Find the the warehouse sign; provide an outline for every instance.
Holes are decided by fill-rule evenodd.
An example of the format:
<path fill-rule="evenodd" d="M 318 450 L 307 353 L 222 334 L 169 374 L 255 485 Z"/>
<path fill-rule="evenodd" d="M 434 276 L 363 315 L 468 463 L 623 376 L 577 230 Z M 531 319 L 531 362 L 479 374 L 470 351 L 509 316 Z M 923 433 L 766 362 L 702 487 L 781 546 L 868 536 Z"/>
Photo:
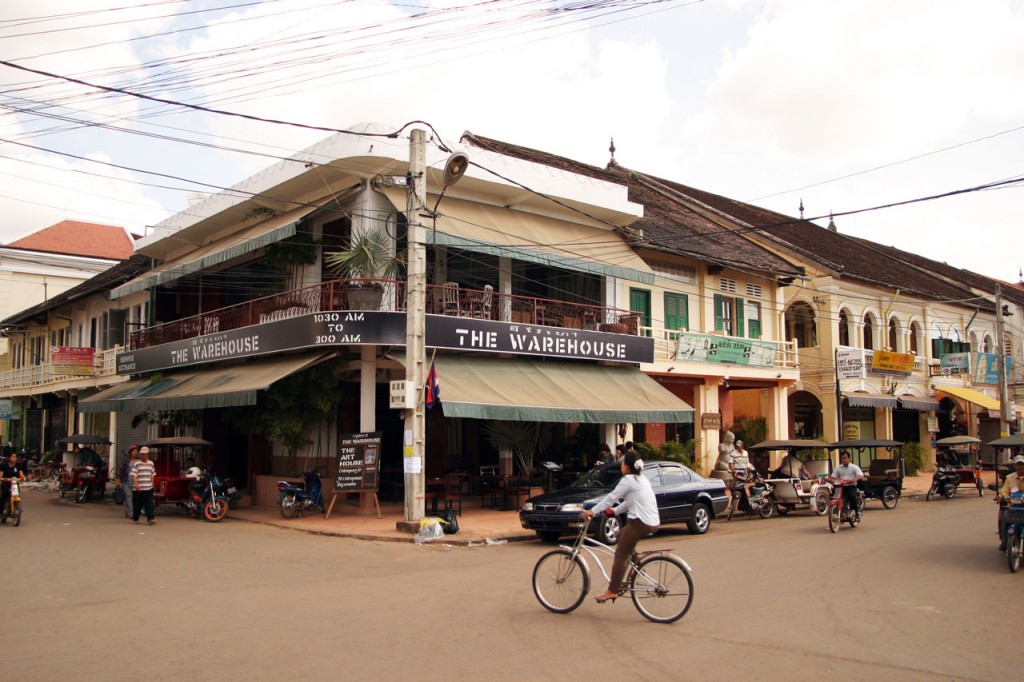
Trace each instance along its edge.
<path fill-rule="evenodd" d="M 336 311 L 307 314 L 237 329 L 210 334 L 117 354 L 117 374 L 128 375 L 314 348 L 332 348 L 343 346 L 382 345 L 404 347 L 406 342 L 406 314 L 401 312 L 357 311 Z M 426 347 L 431 348 L 564 358 L 615 361 L 629 363 L 653 362 L 654 343 L 652 338 L 577 329 L 567 329 L 528 324 L 428 315 L 426 319 Z"/>

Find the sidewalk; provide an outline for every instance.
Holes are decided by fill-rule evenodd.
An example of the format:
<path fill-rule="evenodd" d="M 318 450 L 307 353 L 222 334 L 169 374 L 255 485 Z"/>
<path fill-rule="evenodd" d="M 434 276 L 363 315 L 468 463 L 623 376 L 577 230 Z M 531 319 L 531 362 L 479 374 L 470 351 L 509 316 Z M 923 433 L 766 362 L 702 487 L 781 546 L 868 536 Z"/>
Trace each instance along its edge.
<path fill-rule="evenodd" d="M 245 506 L 228 512 L 230 518 L 329 536 L 388 542 L 415 542 L 415 534 L 397 530 L 395 525 L 404 518 L 403 506 L 394 504 L 381 504 L 381 519 L 374 513 L 368 515 L 356 514 L 353 509 L 336 506 L 327 520 L 318 511 L 291 519 L 282 518 L 277 507 Z M 458 518 L 460 531 L 429 542 L 433 543 L 465 546 L 490 544 L 535 539 L 535 533 L 521 527 L 517 512 L 481 508 L 478 501 L 464 497 L 463 514 Z"/>

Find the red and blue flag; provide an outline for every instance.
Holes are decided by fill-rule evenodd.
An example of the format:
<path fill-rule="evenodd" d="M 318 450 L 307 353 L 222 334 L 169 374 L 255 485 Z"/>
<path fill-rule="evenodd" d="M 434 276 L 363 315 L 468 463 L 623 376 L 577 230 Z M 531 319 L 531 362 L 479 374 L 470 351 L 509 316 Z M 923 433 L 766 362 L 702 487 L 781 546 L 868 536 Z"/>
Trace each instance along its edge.
<path fill-rule="evenodd" d="M 436 403 L 440 401 L 440 386 L 435 366 L 433 361 L 426 377 L 425 392 L 425 403 L 427 408 L 432 408 Z"/>

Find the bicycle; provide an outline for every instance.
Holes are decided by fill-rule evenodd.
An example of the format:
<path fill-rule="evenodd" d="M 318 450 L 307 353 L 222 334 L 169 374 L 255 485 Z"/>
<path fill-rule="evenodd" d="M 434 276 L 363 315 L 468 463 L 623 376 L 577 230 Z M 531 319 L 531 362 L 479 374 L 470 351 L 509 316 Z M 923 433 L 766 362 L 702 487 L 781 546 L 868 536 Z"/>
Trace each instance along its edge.
<path fill-rule="evenodd" d="M 630 593 L 634 605 L 641 615 L 654 622 L 669 623 L 677 621 L 687 613 L 693 601 L 693 584 L 690 574 L 692 570 L 684 560 L 672 554 L 666 549 L 632 553 L 629 566 L 620 594 Z M 597 564 L 605 580 L 610 577 L 599 557 L 600 553 L 614 558 L 614 549 L 587 535 L 585 522 L 572 546 L 564 545 L 541 556 L 534 569 L 532 582 L 534 593 L 541 605 L 554 613 L 568 613 L 576 609 L 583 601 L 590 589 L 590 568 L 584 554 L 588 554 Z"/>
<path fill-rule="evenodd" d="M 8 518 L 13 519 L 15 528 L 20 525 L 22 516 L 22 503 L 20 495 L 20 483 L 19 479 L 15 477 L 0 479 L 0 483 L 10 483 L 10 493 L 8 501 L 0 512 L 0 523 L 6 523 Z"/>
<path fill-rule="evenodd" d="M 845 487 L 857 485 L 848 481 L 833 478 L 829 480 L 835 485 L 832 497 L 829 502 L 828 515 L 829 530 L 833 533 L 837 533 L 844 521 L 848 522 L 853 529 L 861 522 L 861 516 L 864 505 L 864 493 L 858 487 L 857 492 L 858 502 L 856 508 L 850 508 L 846 503 L 843 491 Z"/>

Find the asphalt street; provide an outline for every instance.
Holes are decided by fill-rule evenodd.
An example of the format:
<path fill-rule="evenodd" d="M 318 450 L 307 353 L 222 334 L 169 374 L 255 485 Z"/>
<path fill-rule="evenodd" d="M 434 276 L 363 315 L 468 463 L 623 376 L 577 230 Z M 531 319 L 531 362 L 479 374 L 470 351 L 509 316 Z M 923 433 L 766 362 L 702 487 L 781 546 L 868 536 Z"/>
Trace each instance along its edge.
<path fill-rule="evenodd" d="M 1004 556 L 996 551 L 993 498 L 966 494 L 951 500 L 906 499 L 888 512 L 872 501 L 860 527 L 830 534 L 825 518 L 802 512 L 766 520 L 745 518 L 715 523 L 707 536 L 694 537 L 674 527 L 642 542 L 641 549 L 669 547 L 692 565 L 696 600 L 686 617 L 671 626 L 646 622 L 627 600 L 599 606 L 590 599 L 568 616 L 549 613 L 536 602 L 529 583 L 535 561 L 549 546 L 533 541 L 470 547 L 420 545 L 326 537 L 231 519 L 215 524 L 166 513 L 155 526 L 133 525 L 111 504 L 76 504 L 47 493 L 27 492 L 22 527 L 0 526 L 6 588 L 0 632 L 10 652 L 2 679 L 186 679 L 212 677 L 251 679 L 380 679 L 413 676 L 420 680 L 673 679 L 723 678 L 814 680 L 1013 680 L 1024 574 L 1009 574 Z M 604 586 L 599 577 L 591 592 L 598 595 Z"/>

